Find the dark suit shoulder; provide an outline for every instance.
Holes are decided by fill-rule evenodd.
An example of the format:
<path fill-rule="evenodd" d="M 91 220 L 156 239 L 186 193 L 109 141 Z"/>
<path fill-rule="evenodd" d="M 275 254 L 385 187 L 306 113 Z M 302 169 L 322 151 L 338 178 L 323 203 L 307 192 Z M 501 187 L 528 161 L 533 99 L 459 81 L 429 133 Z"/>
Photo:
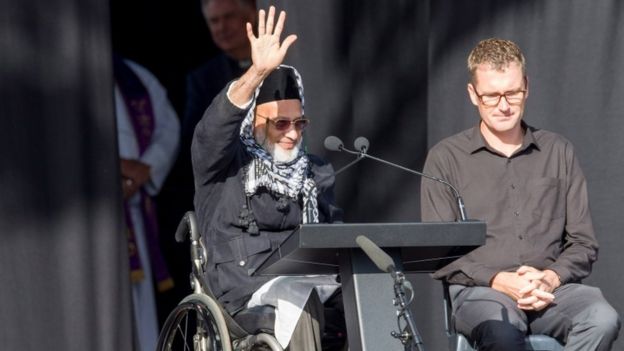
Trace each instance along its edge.
<path fill-rule="evenodd" d="M 229 59 L 224 54 L 219 54 L 192 70 L 189 74 L 189 76 L 196 77 L 202 77 L 218 75 L 222 75 L 224 71 L 228 70 L 231 64 Z"/>

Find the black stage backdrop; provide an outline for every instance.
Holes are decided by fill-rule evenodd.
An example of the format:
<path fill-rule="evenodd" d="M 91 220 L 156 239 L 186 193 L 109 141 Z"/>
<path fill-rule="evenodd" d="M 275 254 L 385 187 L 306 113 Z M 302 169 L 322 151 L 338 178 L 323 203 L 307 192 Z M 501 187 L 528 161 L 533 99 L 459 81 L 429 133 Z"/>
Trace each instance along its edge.
<path fill-rule="evenodd" d="M 371 140 L 370 154 L 420 170 L 428 148 L 443 138 L 475 124 L 479 119 L 466 94 L 465 58 L 479 39 L 496 36 L 515 40 L 526 52 L 531 91 L 525 118 L 531 124 L 563 134 L 574 142 L 587 177 L 594 221 L 602 252 L 588 283 L 599 286 L 618 311 L 624 311 L 624 285 L 618 264 L 624 245 L 618 232 L 624 225 L 621 202 L 624 192 L 619 182 L 624 176 L 622 158 L 624 97 L 624 44 L 617 40 L 624 34 L 623 7 L 618 0 L 573 1 L 565 0 L 491 0 L 291 1 L 270 2 L 289 11 L 286 32 L 300 35 L 287 60 L 301 70 L 306 88 L 306 112 L 314 122 L 308 134 L 310 150 L 330 159 L 338 169 L 352 158 L 323 150 L 322 141 L 328 135 L 340 136 L 348 147 L 358 135 Z M 3 2 L 1 13 L 2 158 L 5 166 L 0 174 L 3 240 L 0 251 L 1 321 L 0 344 L 2 348 L 26 350 L 45 345 L 48 350 L 128 348 L 129 306 L 123 243 L 116 234 L 119 226 L 117 183 L 109 64 L 103 60 L 108 53 L 103 4 L 57 0 L 39 5 Z M 175 104 L 181 110 L 183 73 L 210 53 L 209 43 L 197 41 L 195 50 L 179 43 L 198 36 L 189 30 L 202 28 L 198 12 L 184 20 L 174 0 L 160 0 L 140 5 L 116 2 L 113 25 L 116 48 L 154 71 L 169 89 Z M 337 194 L 350 222 L 406 222 L 419 220 L 419 178 L 366 159 L 337 177 Z M 412 305 L 427 350 L 445 350 L 441 286 L 426 275 L 411 275 L 417 295 Z M 624 349 L 624 340 L 620 339 L 613 349 Z M 160 39 L 139 40 L 152 35 Z M 263 8 L 269 1 L 258 1 Z"/>
<path fill-rule="evenodd" d="M 362 135 L 371 140 L 370 154 L 420 170 L 428 148 L 443 138 L 475 125 L 479 116 L 467 96 L 466 58 L 470 49 L 480 40 L 490 37 L 502 37 L 516 41 L 523 49 L 528 62 L 528 72 L 531 89 L 525 119 L 529 124 L 563 134 L 573 142 L 587 177 L 594 224 L 601 247 L 599 260 L 594 266 L 594 272 L 586 282 L 600 287 L 607 298 L 621 314 L 624 310 L 624 285 L 619 268 L 624 245 L 620 232 L 624 225 L 623 208 L 624 188 L 619 184 L 624 175 L 623 151 L 624 77 L 624 43 L 620 39 L 624 33 L 624 5 L 618 0 L 576 1 L 504 1 L 488 0 L 382 1 L 259 1 L 265 8 L 269 3 L 288 10 L 288 21 L 285 33 L 296 33 L 299 37 L 289 55 L 289 62 L 301 69 L 307 92 L 306 113 L 312 116 L 314 125 L 309 134 L 311 149 L 331 159 L 337 168 L 347 163 L 350 158 L 323 151 L 322 141 L 325 136 L 333 134 L 342 138 L 348 148 L 355 137 Z M 338 199 L 347 212 L 348 222 L 403 222 L 419 220 L 419 178 L 366 160 L 337 177 Z M 440 284 L 425 275 L 411 275 L 417 294 L 412 306 L 428 351 L 446 349 Z M 619 339 L 613 349 L 624 349 L 624 338 Z"/>
<path fill-rule="evenodd" d="M 0 4 L 0 159 L 2 163 L 0 174 L 0 350 L 83 350 L 115 351 L 132 349 L 130 296 L 126 238 L 121 230 L 121 212 L 115 125 L 113 106 L 108 2 L 93 0 L 52 0 L 41 2 L 3 0 Z"/>

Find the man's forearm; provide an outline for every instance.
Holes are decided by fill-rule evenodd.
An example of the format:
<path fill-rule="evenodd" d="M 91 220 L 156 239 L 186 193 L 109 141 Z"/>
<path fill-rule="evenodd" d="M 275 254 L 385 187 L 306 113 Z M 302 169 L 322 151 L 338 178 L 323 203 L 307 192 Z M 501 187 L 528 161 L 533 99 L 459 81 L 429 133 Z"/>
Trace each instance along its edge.
<path fill-rule="evenodd" d="M 243 106 L 251 100 L 256 90 L 265 78 L 269 75 L 270 71 L 262 70 L 258 70 L 253 64 L 239 79 L 234 82 L 228 96 L 232 103 L 237 106 Z"/>

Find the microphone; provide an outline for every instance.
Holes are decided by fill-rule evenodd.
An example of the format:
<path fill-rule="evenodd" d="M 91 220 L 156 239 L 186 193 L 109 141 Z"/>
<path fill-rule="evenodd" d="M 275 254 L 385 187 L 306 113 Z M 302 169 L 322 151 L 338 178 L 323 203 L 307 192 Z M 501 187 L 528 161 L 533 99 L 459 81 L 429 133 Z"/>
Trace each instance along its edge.
<path fill-rule="evenodd" d="M 334 136 L 328 136 L 324 141 L 325 148 L 331 151 L 348 151 L 344 148 L 344 144 L 338 137 Z M 334 177 L 335 176 L 359 162 L 363 159 L 363 155 L 366 151 L 364 150 L 360 152 L 350 152 L 359 156 L 354 160 L 349 163 L 338 170 L 334 172 Z M 366 150 L 368 147 L 368 140 L 364 139 L 366 142 Z"/>
<path fill-rule="evenodd" d="M 459 209 L 460 221 L 467 221 L 468 219 L 463 199 L 456 188 L 447 181 L 421 172 L 413 170 L 397 164 L 369 155 L 367 152 L 369 145 L 368 140 L 364 137 L 357 137 L 354 143 L 355 148 L 361 151 L 354 151 L 345 148 L 342 142 L 339 138 L 332 136 L 326 137 L 325 144 L 326 148 L 332 151 L 344 151 L 348 153 L 354 154 L 360 157 L 355 161 L 358 161 L 363 158 L 368 158 L 385 164 L 420 176 L 432 180 L 436 181 L 445 185 L 451 190 L 456 200 Z M 329 143 L 333 148 L 328 147 L 328 139 L 331 139 Z"/>
<path fill-rule="evenodd" d="M 370 144 L 367 138 L 361 136 L 357 138 L 356 138 L 354 142 L 354 147 L 355 149 L 361 151 L 359 152 L 365 153 L 367 152 Z"/>
<path fill-rule="evenodd" d="M 329 136 L 325 138 L 324 143 L 325 148 L 331 151 L 342 151 L 344 147 L 343 143 L 338 137 L 334 136 Z"/>
<path fill-rule="evenodd" d="M 395 265 L 393 259 L 386 253 L 369 239 L 366 236 L 358 235 L 355 240 L 358 245 L 381 271 L 392 274 L 395 273 Z"/>

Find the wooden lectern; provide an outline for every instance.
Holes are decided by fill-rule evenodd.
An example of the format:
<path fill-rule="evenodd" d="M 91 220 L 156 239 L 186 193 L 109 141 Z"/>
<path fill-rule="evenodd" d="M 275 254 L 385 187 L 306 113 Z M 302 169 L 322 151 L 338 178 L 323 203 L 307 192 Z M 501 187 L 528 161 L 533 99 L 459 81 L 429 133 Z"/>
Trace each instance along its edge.
<path fill-rule="evenodd" d="M 432 272 L 485 243 L 486 224 L 480 221 L 457 222 L 403 223 L 309 224 L 301 225 L 265 261 L 254 274 L 274 275 L 339 274 L 341 278 L 348 338 L 350 350 L 403 350 L 403 345 L 389 333 L 397 329 L 396 307 L 391 303 L 394 297 L 392 277 L 387 273 L 381 272 L 357 245 L 355 240 L 357 236 L 364 235 L 389 254 L 393 259 L 398 270 L 405 272 Z"/>

